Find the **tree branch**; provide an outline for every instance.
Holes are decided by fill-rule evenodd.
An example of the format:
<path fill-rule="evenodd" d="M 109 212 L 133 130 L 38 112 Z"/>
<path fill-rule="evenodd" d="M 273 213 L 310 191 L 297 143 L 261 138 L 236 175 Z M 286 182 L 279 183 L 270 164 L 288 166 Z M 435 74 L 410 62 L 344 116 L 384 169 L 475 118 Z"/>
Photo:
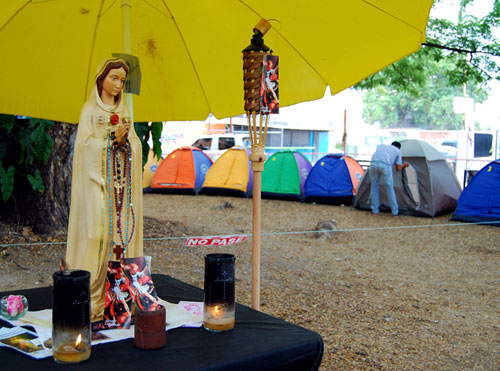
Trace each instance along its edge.
<path fill-rule="evenodd" d="M 486 51 L 476 50 L 470 50 L 452 47 L 431 43 L 422 43 L 421 45 L 423 46 L 436 48 L 461 53 L 474 54 L 478 53 L 485 54 L 498 57 L 500 54 L 490 52 Z"/>
<path fill-rule="evenodd" d="M 485 70 L 478 65 L 473 62 L 472 57 L 471 60 L 469 62 L 473 67 L 479 70 L 482 74 L 486 76 L 488 80 L 490 80 L 494 78 Z"/>

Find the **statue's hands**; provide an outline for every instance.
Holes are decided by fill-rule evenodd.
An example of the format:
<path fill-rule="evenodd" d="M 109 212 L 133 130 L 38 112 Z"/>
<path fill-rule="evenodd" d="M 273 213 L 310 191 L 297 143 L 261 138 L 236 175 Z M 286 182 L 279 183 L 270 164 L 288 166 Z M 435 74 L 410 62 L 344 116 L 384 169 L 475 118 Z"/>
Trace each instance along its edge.
<path fill-rule="evenodd" d="M 130 123 L 123 124 L 119 125 L 119 126 L 116 131 L 115 136 L 116 134 L 116 139 L 118 143 L 119 146 L 123 146 L 128 136 L 130 127 Z"/>

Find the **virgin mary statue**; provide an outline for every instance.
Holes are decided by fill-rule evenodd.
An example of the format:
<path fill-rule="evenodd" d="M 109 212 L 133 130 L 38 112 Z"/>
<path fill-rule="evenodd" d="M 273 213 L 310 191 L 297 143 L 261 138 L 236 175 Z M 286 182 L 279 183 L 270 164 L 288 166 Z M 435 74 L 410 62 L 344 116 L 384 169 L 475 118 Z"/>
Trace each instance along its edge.
<path fill-rule="evenodd" d="M 93 322 L 103 319 L 105 300 L 105 289 L 108 261 L 115 258 L 143 256 L 143 211 L 142 188 L 142 157 L 141 142 L 135 132 L 129 111 L 123 103 L 123 87 L 129 68 L 126 62 L 120 59 L 111 59 L 102 63 L 98 71 L 92 93 L 82 108 L 76 136 L 73 165 L 70 215 L 69 220 L 66 259 L 67 269 L 82 269 L 91 272 L 91 316 Z"/>

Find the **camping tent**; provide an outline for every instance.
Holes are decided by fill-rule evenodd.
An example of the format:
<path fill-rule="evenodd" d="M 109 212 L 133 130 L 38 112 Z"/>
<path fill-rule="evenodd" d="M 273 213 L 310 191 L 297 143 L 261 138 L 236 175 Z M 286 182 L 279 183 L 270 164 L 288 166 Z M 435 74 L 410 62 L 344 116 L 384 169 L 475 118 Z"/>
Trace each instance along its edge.
<path fill-rule="evenodd" d="M 454 220 L 469 222 L 500 222 L 500 160 L 496 160 L 483 167 L 471 180 L 461 194 L 457 202 L 458 206 L 452 218 Z M 500 226 L 500 223 L 493 223 L 497 226 Z"/>
<path fill-rule="evenodd" d="M 152 187 L 152 192 L 179 193 L 198 193 L 203 183 L 206 174 L 212 165 L 212 160 L 198 148 L 189 146 L 178 148 L 169 154 L 161 163 L 153 177 Z"/>
<path fill-rule="evenodd" d="M 153 176 L 162 160 L 162 158 L 159 159 L 154 156 L 154 154 L 153 150 L 150 150 L 148 155 L 148 159 L 145 165 L 144 164 L 143 179 L 143 192 L 146 193 L 151 191 L 151 187 L 153 178 Z"/>
<path fill-rule="evenodd" d="M 307 158 L 299 152 L 295 151 L 285 150 L 274 153 L 265 163 L 264 171 L 262 174 L 262 196 L 270 198 L 291 199 L 301 199 L 304 192 L 304 184 L 312 168 L 311 164 Z"/>
<path fill-rule="evenodd" d="M 456 207 L 456 202 L 461 192 L 461 186 L 446 160 L 434 147 L 420 140 L 406 140 L 401 142 L 402 159 L 410 165 L 399 173 L 393 168 L 394 182 L 394 187 L 399 207 L 400 214 L 433 217 L 452 210 Z M 370 210 L 370 185 L 369 168 L 359 185 L 358 192 L 353 201 L 353 206 L 359 209 Z M 381 211 L 390 211 L 389 203 L 385 189 L 382 185 L 379 190 L 380 194 Z"/>
<path fill-rule="evenodd" d="M 356 190 L 360 180 L 364 173 L 363 169 L 356 160 L 348 156 L 341 154 L 328 154 L 320 159 L 313 167 L 306 180 L 304 187 L 304 201 L 309 202 L 316 202 L 334 204 L 351 204 L 353 196 L 356 195 Z"/>
<path fill-rule="evenodd" d="M 253 181 L 253 173 L 251 170 L 251 164 L 249 157 L 251 153 L 250 149 L 234 146 L 222 154 L 215 162 L 206 175 L 201 192 L 211 194 L 222 194 L 248 197 L 252 195 Z"/>

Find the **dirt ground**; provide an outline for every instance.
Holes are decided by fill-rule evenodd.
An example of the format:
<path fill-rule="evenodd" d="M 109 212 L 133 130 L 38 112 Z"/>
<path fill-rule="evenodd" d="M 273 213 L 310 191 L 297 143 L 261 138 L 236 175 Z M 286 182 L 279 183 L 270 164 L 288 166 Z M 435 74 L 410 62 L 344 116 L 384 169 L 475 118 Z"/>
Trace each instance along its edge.
<path fill-rule="evenodd" d="M 371 370 L 375 369 L 412 370 L 500 370 L 500 228 L 449 222 L 450 214 L 433 219 L 402 216 L 397 218 L 384 214 L 377 216 L 347 207 L 274 200 L 262 200 L 261 276 L 261 311 L 318 332 L 322 336 L 325 346 L 321 370 Z M 145 194 L 144 198 L 145 214 L 145 253 L 152 256 L 152 273 L 163 273 L 202 288 L 204 267 L 203 256 L 210 252 L 230 252 L 236 255 L 237 301 L 245 305 L 251 304 L 251 238 L 238 245 L 222 247 L 185 247 L 186 236 L 252 234 L 252 199 L 230 197 Z M 64 255 L 65 245 L 56 243 L 65 240 L 65 236 L 54 237 L 33 235 L 29 229 L 20 230 L 0 223 L 0 268 L 2 272 L 0 291 L 50 285 L 59 260 Z M 313 233 L 319 221 L 336 220 L 337 232 L 331 235 Z M 11 246 L 10 243 L 29 243 L 23 246 Z M 32 245 L 49 241 L 52 245 Z"/>

